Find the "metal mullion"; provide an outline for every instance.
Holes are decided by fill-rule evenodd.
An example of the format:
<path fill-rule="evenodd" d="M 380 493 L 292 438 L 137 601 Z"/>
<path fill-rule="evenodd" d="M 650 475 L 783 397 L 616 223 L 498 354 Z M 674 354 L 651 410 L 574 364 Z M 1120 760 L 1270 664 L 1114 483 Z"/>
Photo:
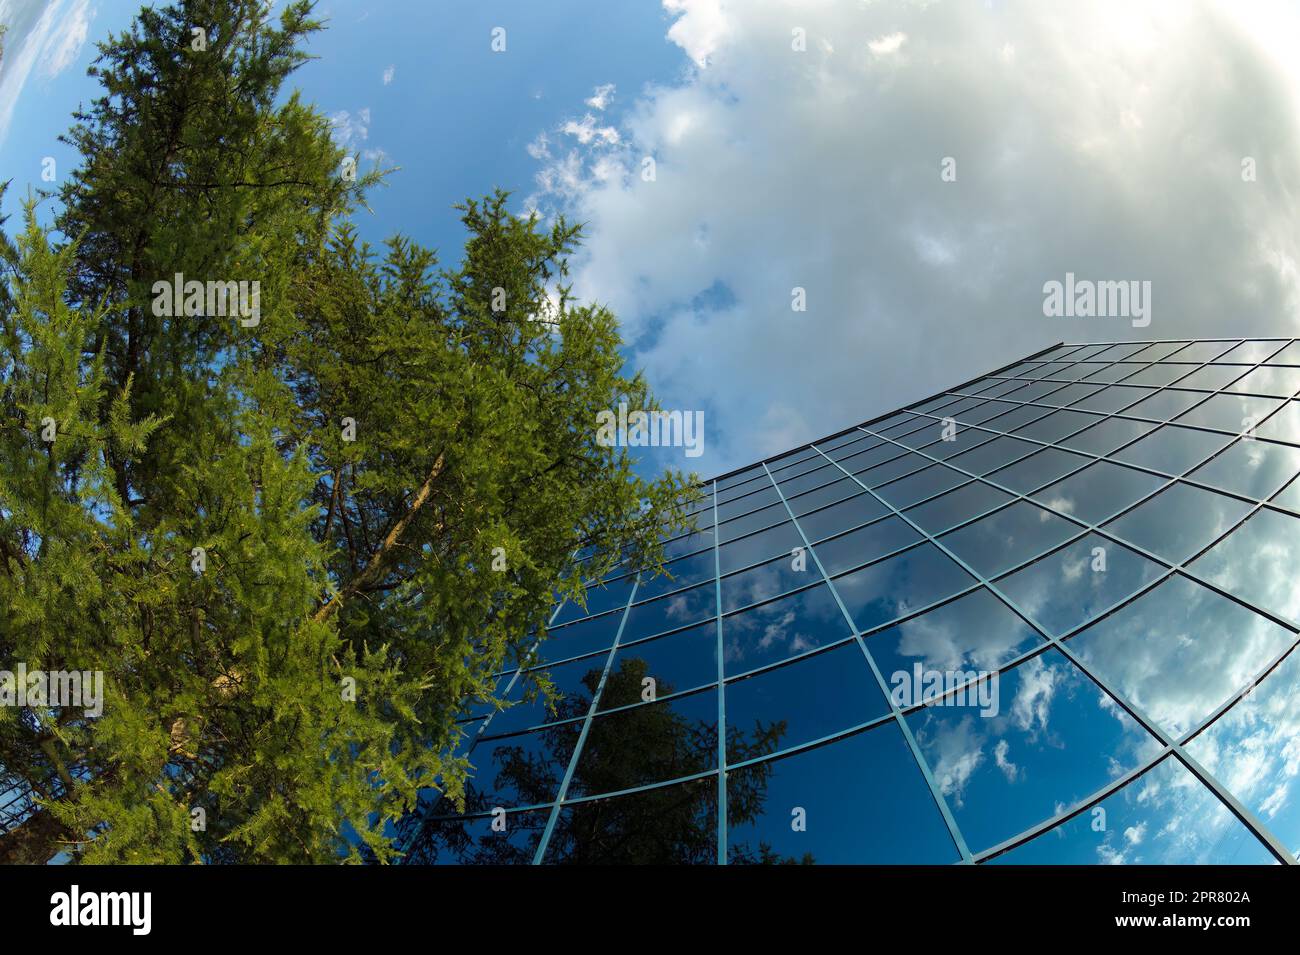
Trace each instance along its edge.
<path fill-rule="evenodd" d="M 1086 676 L 1110 696 L 1142 727 L 1166 747 L 1171 749 L 1190 771 L 1205 785 L 1285 864 L 1295 864 L 1295 860 L 1271 832 L 1214 777 L 1189 755 L 1154 720 L 1150 720 L 1121 693 L 1113 688 L 1089 667 L 1060 639 L 1034 619 L 1032 615 L 1002 591 L 1000 587 L 978 572 L 939 540 L 926 535 L 929 541 L 970 574 L 1009 608 L 1036 630 Z M 899 516 L 908 521 L 919 533 L 925 534 L 924 530 L 900 512 Z"/>
<path fill-rule="evenodd" d="M 552 804 L 552 810 L 535 853 L 533 863 L 540 866 L 547 848 L 580 756 L 610 671 L 615 654 L 640 582 L 639 575 L 632 586 L 620 623 L 609 651 L 601 677 L 592 696 L 591 702 L 559 789 Z"/>
<path fill-rule="evenodd" d="M 890 706 L 891 714 L 903 735 L 911 753 L 928 786 L 963 863 L 972 862 L 972 855 L 944 797 L 909 727 L 902 718 L 902 714 L 876 661 L 860 635 L 856 624 L 823 566 L 782 494 L 782 500 L 805 546 L 812 556 L 817 569 L 840 610 L 871 670 L 884 697 Z M 829 460 L 828 456 L 813 444 L 814 451 Z"/>
<path fill-rule="evenodd" d="M 728 865 L 727 781 L 725 688 L 724 683 L 724 644 L 723 640 L 720 557 L 720 534 L 714 534 L 714 559 L 717 695 L 717 734 L 718 742 L 717 765 L 716 824 L 717 864 Z M 716 480 L 713 485 L 715 525 L 717 521 L 718 493 Z M 762 469 L 772 487 L 776 486 L 765 464 Z"/>

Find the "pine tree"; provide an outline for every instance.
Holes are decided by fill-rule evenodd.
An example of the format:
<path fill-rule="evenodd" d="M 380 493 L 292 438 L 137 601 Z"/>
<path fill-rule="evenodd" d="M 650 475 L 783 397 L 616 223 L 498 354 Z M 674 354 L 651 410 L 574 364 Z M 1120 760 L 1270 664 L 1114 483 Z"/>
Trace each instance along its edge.
<path fill-rule="evenodd" d="M 692 479 L 674 472 L 643 481 L 625 450 L 596 442 L 596 413 L 615 406 L 656 407 L 643 378 L 624 374 L 616 318 L 605 308 L 574 302 L 565 278 L 579 229 L 511 215 L 501 191 L 459 207 L 469 236 L 460 265 L 441 270 L 432 251 L 398 235 L 378 251 L 359 241 L 348 219 L 385 171 L 356 174 L 321 114 L 284 89 L 317 23 L 307 1 L 291 3 L 272 24 L 260 0 L 184 0 L 164 9 L 143 9 L 130 30 L 103 43 L 93 69 L 104 89 L 67 134 L 83 163 L 58 194 L 57 235 L 41 230 L 30 207 L 8 262 L 8 297 L 0 302 L 0 666 L 21 661 L 29 670 L 102 672 L 105 690 L 102 716 L 69 707 L 0 707 L 0 804 L 12 793 L 31 806 L 0 834 L 0 861 L 45 861 L 61 850 L 83 862 L 392 860 L 394 827 L 428 786 L 461 803 L 467 763 L 454 757 L 465 700 L 493 698 L 493 673 L 521 659 L 540 635 L 555 597 L 581 598 L 583 580 L 604 575 L 621 559 L 652 572 L 662 564 L 659 533 L 685 524 Z M 178 273 L 185 282 L 242 283 L 259 290 L 256 310 L 215 315 L 211 295 L 175 299 L 169 289 Z"/>

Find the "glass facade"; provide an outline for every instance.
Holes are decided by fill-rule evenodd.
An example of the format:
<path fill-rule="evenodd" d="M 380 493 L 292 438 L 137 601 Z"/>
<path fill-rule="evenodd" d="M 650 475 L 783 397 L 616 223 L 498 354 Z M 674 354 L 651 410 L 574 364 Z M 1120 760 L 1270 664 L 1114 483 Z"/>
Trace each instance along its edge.
<path fill-rule="evenodd" d="M 669 543 L 671 577 L 613 579 L 592 585 L 586 607 L 560 606 L 534 669 L 500 675 L 510 707 L 490 716 L 466 709 L 472 779 L 465 815 L 435 800 L 403 835 L 412 863 L 1292 863 L 1300 847 L 1300 532 L 1300 342 L 1282 339 L 1063 345 L 834 436 L 707 482 L 696 531 Z M 525 693 L 542 671 L 563 695 L 553 710 Z"/>

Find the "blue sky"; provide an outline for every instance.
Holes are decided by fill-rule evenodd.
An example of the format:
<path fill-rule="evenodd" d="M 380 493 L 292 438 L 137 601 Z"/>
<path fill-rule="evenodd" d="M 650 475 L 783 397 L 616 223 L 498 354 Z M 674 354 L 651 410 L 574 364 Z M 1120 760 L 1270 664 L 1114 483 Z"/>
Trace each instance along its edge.
<path fill-rule="evenodd" d="M 1057 342 L 1294 335 L 1300 321 L 1300 63 L 1294 56 L 1300 9 L 1285 0 L 1098 0 L 1083 5 L 1004 0 L 850 2 L 846 0 L 549 0 L 545 3 L 324 0 L 318 10 L 331 22 L 295 81 L 357 149 L 401 167 L 358 224 L 372 241 L 399 231 L 440 249 L 446 263 L 455 262 L 462 237 L 450 204 L 499 186 L 514 190 L 517 205 L 586 222 L 589 239 L 573 264 L 577 295 L 610 306 L 621 319 L 630 364 L 644 369 L 664 407 L 705 413 L 705 454 L 660 451 L 646 461 L 716 474 L 899 407 Z M 95 39 L 126 26 L 137 5 L 128 0 L 0 0 L 0 20 L 11 26 L 0 76 L 0 178 L 15 180 L 3 210 L 11 215 L 48 155 L 66 172 L 74 158 L 54 141 L 76 104 L 94 92 L 83 74 Z M 1069 274 L 1084 280 L 1150 282 L 1150 325 L 1136 328 L 1128 318 L 1045 315 L 1044 286 Z M 507 52 L 492 53 L 490 30 L 505 27 Z M 806 311 L 791 309 L 796 289 L 806 297 Z"/>
<path fill-rule="evenodd" d="M 325 0 L 316 9 L 329 26 L 310 43 L 314 57 L 293 79 L 307 100 L 338 122 L 339 134 L 371 161 L 401 167 L 371 198 L 373 213 L 357 219 L 363 234 L 374 243 L 397 231 L 439 248 L 449 260 L 458 257 L 463 236 L 451 204 L 502 186 L 522 196 L 532 191 L 539 163 L 526 150 L 539 132 L 584 115 L 597 86 L 616 85 L 605 112 L 615 117 L 621 101 L 650 81 L 670 81 L 689 63 L 680 49 L 664 40 L 667 18 L 659 4 L 645 0 L 614 5 L 586 0 L 467 2 Z M 97 94 L 97 85 L 84 75 L 97 40 L 126 28 L 140 7 L 138 0 L 0 0 L 0 22 L 12 23 L 0 83 L 0 108 L 12 96 L 12 115 L 0 111 L 0 171 L 13 181 L 2 211 L 10 216 L 19 210 L 28 187 L 41 188 L 41 159 L 54 156 L 61 174 L 76 162 L 75 153 L 55 140 L 70 124 L 71 111 Z M 582 26 L 584 56 L 560 55 L 579 22 Z M 491 30 L 501 24 L 507 29 L 505 54 L 490 51 Z M 29 72 L 18 78 L 25 42 L 31 40 Z"/>

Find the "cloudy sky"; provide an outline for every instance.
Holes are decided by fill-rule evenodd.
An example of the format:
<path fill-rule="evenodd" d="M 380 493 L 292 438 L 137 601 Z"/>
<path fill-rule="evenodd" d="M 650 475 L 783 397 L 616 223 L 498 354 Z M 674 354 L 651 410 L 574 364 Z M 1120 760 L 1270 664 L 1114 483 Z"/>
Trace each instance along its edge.
<path fill-rule="evenodd" d="M 460 241 L 449 204 L 500 185 L 513 190 L 518 208 L 566 214 L 587 223 L 587 242 L 575 266 L 576 292 L 612 307 L 623 321 L 629 362 L 644 369 L 666 407 L 705 412 L 705 455 L 660 452 L 653 460 L 715 474 L 908 403 L 1056 342 L 1296 334 L 1300 314 L 1300 8 L 1286 2 L 926 2 L 662 0 L 447 3 L 326 1 L 320 9 L 332 22 L 297 81 L 353 145 L 400 167 L 362 228 L 374 239 L 398 230 L 441 248 L 450 262 Z M 15 179 L 4 212 L 38 179 L 43 155 L 73 161 L 52 142 L 72 109 L 94 91 L 82 75 L 96 39 L 125 25 L 137 5 L 120 0 L 0 0 L 0 21 L 11 25 L 0 75 L 0 178 Z M 1069 273 L 1082 280 L 1151 282 L 1150 326 L 1135 329 L 1128 317 L 1047 317 L 1043 285 Z M 491 51 L 491 30 L 506 29 L 506 51 Z M 807 310 L 791 308 L 799 288 Z"/>

